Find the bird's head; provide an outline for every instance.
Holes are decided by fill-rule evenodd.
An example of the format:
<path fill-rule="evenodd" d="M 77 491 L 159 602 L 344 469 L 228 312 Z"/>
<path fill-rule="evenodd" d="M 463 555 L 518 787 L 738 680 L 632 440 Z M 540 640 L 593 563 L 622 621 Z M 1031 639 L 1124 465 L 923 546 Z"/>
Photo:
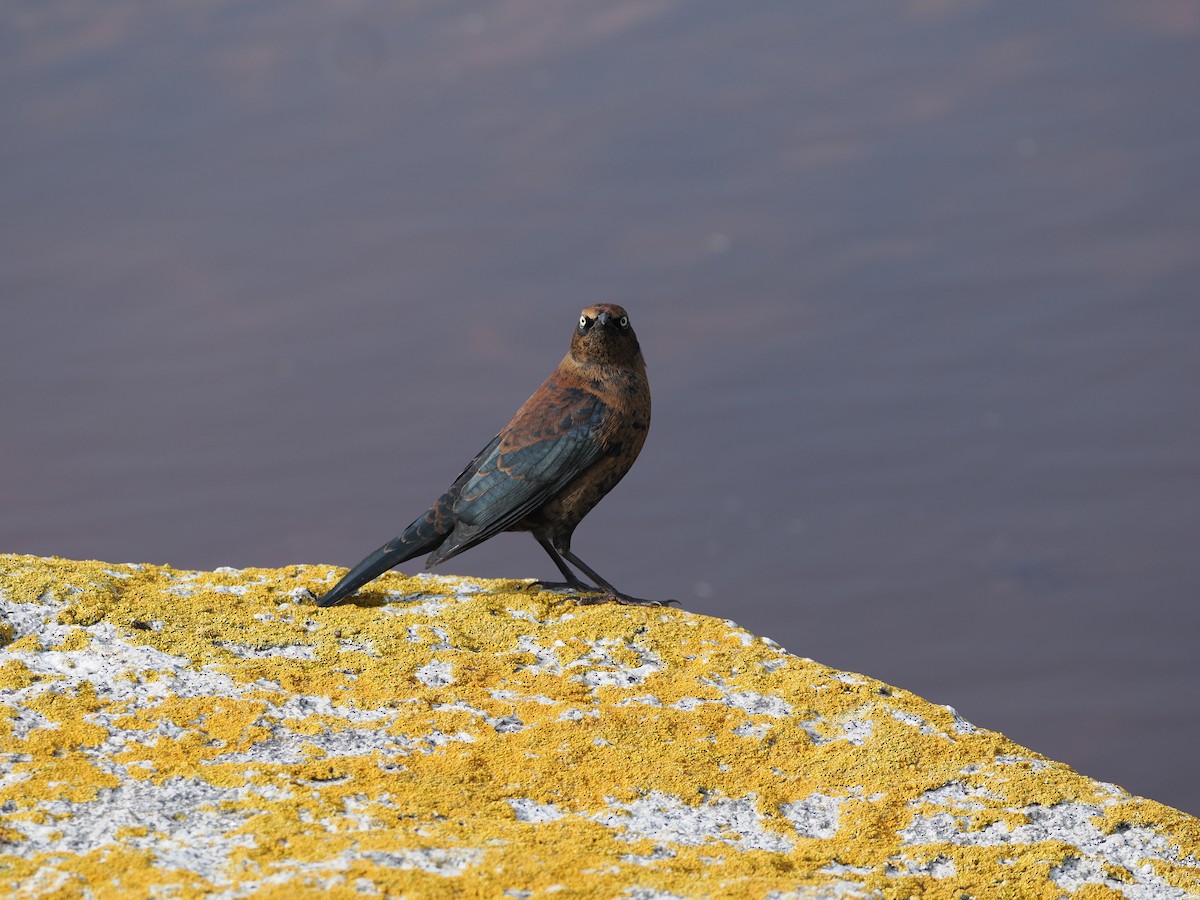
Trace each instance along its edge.
<path fill-rule="evenodd" d="M 571 343 L 570 355 L 578 362 L 623 365 L 642 364 L 640 346 L 630 323 L 629 316 L 623 308 L 614 304 L 599 304 L 583 309 L 578 319 Z"/>

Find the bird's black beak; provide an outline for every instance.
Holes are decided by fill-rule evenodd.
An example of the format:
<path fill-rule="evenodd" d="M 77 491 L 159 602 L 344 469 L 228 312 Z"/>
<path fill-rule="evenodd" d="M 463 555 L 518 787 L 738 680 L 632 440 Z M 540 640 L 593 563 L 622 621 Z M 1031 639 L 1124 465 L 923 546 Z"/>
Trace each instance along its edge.
<path fill-rule="evenodd" d="M 597 315 L 596 323 L 602 326 L 608 326 L 611 322 L 611 317 L 609 313 L 604 310 Z"/>

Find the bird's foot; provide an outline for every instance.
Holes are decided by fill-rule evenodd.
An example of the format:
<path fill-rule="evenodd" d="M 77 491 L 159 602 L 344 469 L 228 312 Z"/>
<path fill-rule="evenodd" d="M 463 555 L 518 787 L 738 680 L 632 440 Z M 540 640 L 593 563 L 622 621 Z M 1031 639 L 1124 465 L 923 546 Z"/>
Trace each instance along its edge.
<path fill-rule="evenodd" d="M 635 597 L 616 591 L 604 591 L 595 596 L 579 597 L 578 602 L 582 605 L 592 605 L 602 603 L 611 602 L 623 605 L 650 607 L 662 607 L 673 603 L 678 604 L 677 600 L 672 599 L 662 600 L 651 600 Z"/>

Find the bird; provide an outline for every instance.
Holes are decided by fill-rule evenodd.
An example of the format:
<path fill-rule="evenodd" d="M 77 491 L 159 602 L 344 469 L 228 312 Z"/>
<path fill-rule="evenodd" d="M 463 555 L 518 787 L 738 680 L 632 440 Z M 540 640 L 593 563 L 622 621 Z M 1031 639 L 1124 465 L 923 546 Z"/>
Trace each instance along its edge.
<path fill-rule="evenodd" d="M 571 549 L 571 536 L 579 523 L 631 468 L 646 439 L 650 422 L 651 400 L 644 358 L 625 308 L 604 302 L 583 309 L 573 330 L 568 351 L 556 369 L 517 411 L 507 425 L 470 461 L 446 491 L 406 529 L 359 562 L 336 585 L 316 601 L 319 607 L 333 606 L 396 565 L 427 553 L 426 568 L 436 566 L 504 531 L 529 531 L 565 578 L 564 582 L 536 582 L 543 588 L 566 588 L 588 595 L 576 598 L 583 603 L 614 602 L 627 605 L 656 606 L 671 602 L 637 598 L 621 592 L 580 559 Z M 570 565 L 594 582 L 594 586 L 583 581 Z"/>

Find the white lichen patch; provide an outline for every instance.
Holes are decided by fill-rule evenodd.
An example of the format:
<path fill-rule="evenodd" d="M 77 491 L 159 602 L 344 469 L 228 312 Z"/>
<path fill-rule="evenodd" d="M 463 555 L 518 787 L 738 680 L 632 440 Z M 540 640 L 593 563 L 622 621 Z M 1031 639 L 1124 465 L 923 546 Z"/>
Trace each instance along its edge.
<path fill-rule="evenodd" d="M 872 736 L 874 729 L 874 721 L 868 710 L 860 709 L 839 717 L 833 723 L 822 717 L 813 717 L 797 723 L 813 743 L 818 746 L 843 741 L 852 746 L 860 747 L 866 745 Z"/>
<path fill-rule="evenodd" d="M 994 789 L 970 788 L 956 781 L 913 800 L 912 806 L 934 805 L 948 807 L 949 811 L 915 815 L 899 833 L 906 846 L 949 844 L 975 847 L 1028 846 L 1051 842 L 1070 845 L 1074 852 L 1051 871 L 1051 878 L 1059 885 L 1073 890 L 1083 883 L 1101 884 L 1134 900 L 1189 897 L 1189 892 L 1174 888 L 1156 872 L 1151 863 L 1158 862 L 1194 867 L 1200 866 L 1194 855 L 1183 854 L 1178 846 L 1150 828 L 1126 824 L 1111 830 L 1101 827 L 1106 822 L 1105 807 L 1120 800 L 1112 796 L 1098 804 L 1062 802 L 1051 805 L 1003 806 L 1006 818 L 979 827 L 977 820 L 982 811 L 995 808 L 994 801 L 1001 798 Z M 1011 765 L 1017 760 L 1005 759 L 1000 765 Z"/>
<path fill-rule="evenodd" d="M 129 839 L 133 847 L 150 851 L 161 865 L 195 871 L 207 870 L 227 859 L 238 848 L 253 845 L 251 836 L 237 833 L 237 825 L 249 818 L 247 813 L 220 812 L 221 804 L 241 804 L 254 788 L 220 789 L 201 779 L 174 778 L 156 786 L 134 780 L 97 794 L 96 798 L 85 803 L 54 801 L 42 806 L 48 817 L 42 821 L 15 819 L 9 824 L 23 835 L 14 848 L 24 857 L 45 853 L 85 855 L 116 844 L 118 832 L 134 830 L 146 833 Z"/>
<path fill-rule="evenodd" d="M 771 723 L 763 723 L 757 724 L 743 723 L 733 728 L 732 732 L 735 736 L 761 741 L 770 729 Z"/>
<path fill-rule="evenodd" d="M 591 687 L 616 687 L 627 688 L 642 685 L 652 675 L 664 669 L 663 661 L 657 654 L 636 643 L 607 638 L 585 642 L 591 651 L 566 666 L 571 670 L 585 670 L 571 678 Z M 633 660 L 626 660 L 625 656 L 632 656 Z"/>
<path fill-rule="evenodd" d="M 296 645 L 258 647 L 233 642 L 217 641 L 213 646 L 219 646 L 227 650 L 237 657 L 243 659 L 257 658 L 280 657 L 292 659 L 314 659 L 316 655 L 314 648 L 310 646 Z"/>
<path fill-rule="evenodd" d="M 814 792 L 804 799 L 782 805 L 780 809 L 783 816 L 791 822 L 800 836 L 809 838 L 828 839 L 832 838 L 838 833 L 839 809 L 846 799 Z"/>
<path fill-rule="evenodd" d="M 519 635 L 514 649 L 506 652 L 513 654 L 533 656 L 534 661 L 523 665 L 521 669 L 533 674 L 561 675 L 563 671 L 563 665 L 558 655 L 558 649 L 565 647 L 564 641 L 557 641 L 550 647 L 542 647 L 532 635 Z"/>
<path fill-rule="evenodd" d="M 788 852 L 793 844 L 785 835 L 764 827 L 764 816 L 759 812 L 754 795 L 738 798 L 715 797 L 695 806 L 683 802 L 681 798 L 655 791 L 635 801 L 624 803 L 609 798 L 608 802 L 611 812 L 596 814 L 593 818 L 606 826 L 617 829 L 622 840 L 647 839 L 666 844 L 697 846 L 715 842 L 730 844 L 744 850 L 754 849 L 775 852 Z"/>
<path fill-rule="evenodd" d="M 453 665 L 445 660 L 434 660 L 417 669 L 414 677 L 423 684 L 433 687 L 439 687 L 454 684 Z"/>
<path fill-rule="evenodd" d="M 885 871 L 890 878 L 921 876 L 940 880 L 952 877 L 956 874 L 956 868 L 953 860 L 940 855 L 928 860 L 918 860 L 900 856 L 889 859 Z"/>
<path fill-rule="evenodd" d="M 513 808 L 514 815 L 518 821 L 537 824 L 556 821 L 563 817 L 563 813 L 553 804 L 542 804 L 528 798 L 510 798 L 505 801 Z"/>
<path fill-rule="evenodd" d="M 999 795 L 983 787 L 969 785 L 959 780 L 954 780 L 938 788 L 924 792 L 919 796 L 907 802 L 910 807 L 930 805 L 955 807 L 958 811 L 974 811 L 986 809 L 986 801 L 1002 799 Z"/>
<path fill-rule="evenodd" d="M 793 711 L 790 705 L 781 697 L 754 691 L 732 690 L 723 678 L 705 678 L 702 683 L 707 687 L 715 688 L 719 693 L 719 697 L 711 698 L 685 696 L 673 704 L 673 708 L 685 711 L 691 711 L 707 704 L 716 704 L 743 711 L 751 715 L 778 718 L 791 716 Z"/>

